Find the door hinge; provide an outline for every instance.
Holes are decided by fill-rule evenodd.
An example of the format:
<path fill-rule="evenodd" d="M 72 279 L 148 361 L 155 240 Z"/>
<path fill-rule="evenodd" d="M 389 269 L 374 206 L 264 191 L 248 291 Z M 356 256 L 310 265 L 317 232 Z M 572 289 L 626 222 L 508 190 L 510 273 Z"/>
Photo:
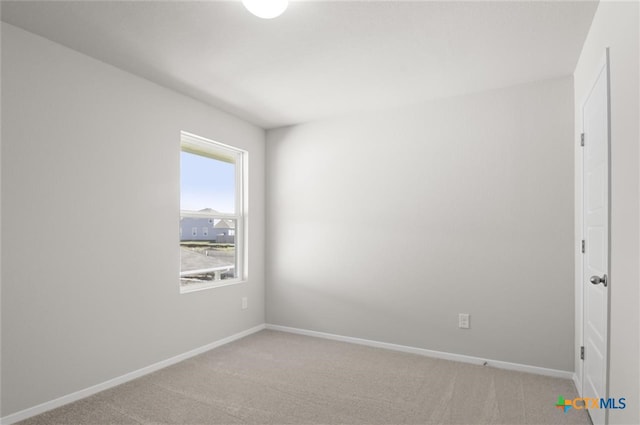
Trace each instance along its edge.
<path fill-rule="evenodd" d="M 585 253 L 585 242 L 584 238 L 581 242 L 581 252 L 584 253 Z"/>
<path fill-rule="evenodd" d="M 583 146 L 585 145 L 585 134 L 583 133 L 581 133 L 581 141 L 580 145 Z"/>
<path fill-rule="evenodd" d="M 582 346 L 580 348 L 580 359 L 583 360 L 584 360 L 584 354 L 585 348 L 586 347 Z"/>

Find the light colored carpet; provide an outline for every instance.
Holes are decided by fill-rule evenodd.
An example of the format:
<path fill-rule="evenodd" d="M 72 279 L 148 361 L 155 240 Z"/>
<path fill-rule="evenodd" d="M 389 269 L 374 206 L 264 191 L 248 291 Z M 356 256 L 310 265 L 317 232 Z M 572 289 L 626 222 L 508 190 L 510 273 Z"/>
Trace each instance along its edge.
<path fill-rule="evenodd" d="M 560 394 L 567 398 L 578 397 L 571 381 L 448 361 L 328 340 L 265 330 L 149 375 L 22 422 L 21 425 L 92 424 L 376 424 L 590 424 L 587 413 L 572 409 L 565 413 L 553 406 Z"/>

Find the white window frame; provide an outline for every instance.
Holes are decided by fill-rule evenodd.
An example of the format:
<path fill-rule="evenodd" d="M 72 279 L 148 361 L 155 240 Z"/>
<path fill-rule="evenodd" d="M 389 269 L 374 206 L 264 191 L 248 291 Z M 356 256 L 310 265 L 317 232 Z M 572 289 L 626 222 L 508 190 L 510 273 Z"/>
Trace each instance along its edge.
<path fill-rule="evenodd" d="M 181 293 L 185 293 L 234 284 L 246 281 L 248 268 L 247 263 L 246 211 L 247 183 L 247 174 L 248 152 L 232 146 L 217 142 L 183 131 L 181 135 L 181 152 L 187 152 L 223 161 L 235 162 L 235 214 L 180 210 L 180 217 L 208 218 L 212 220 L 221 219 L 235 220 L 236 225 L 234 243 L 235 243 L 236 261 L 235 265 L 236 277 L 232 279 L 216 280 L 188 287 L 184 287 L 179 283 Z"/>

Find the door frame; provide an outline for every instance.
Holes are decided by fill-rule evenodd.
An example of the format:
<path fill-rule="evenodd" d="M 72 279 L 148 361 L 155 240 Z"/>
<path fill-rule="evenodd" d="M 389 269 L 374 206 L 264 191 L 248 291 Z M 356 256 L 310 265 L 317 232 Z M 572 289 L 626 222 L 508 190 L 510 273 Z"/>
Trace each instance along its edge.
<path fill-rule="evenodd" d="M 576 363 L 574 378 L 574 383 L 579 395 L 583 396 L 584 374 L 584 364 L 580 357 L 580 347 L 584 346 L 584 328 L 585 324 L 584 315 L 584 285 L 588 278 L 584 273 L 584 253 L 582 253 L 582 242 L 585 238 L 584 231 L 584 193 L 585 189 L 584 166 L 585 149 L 581 145 L 581 136 L 584 132 L 583 108 L 601 73 L 605 71 L 607 90 L 607 111 L 608 129 L 607 133 L 608 173 L 607 177 L 608 191 L 608 249 L 607 255 L 608 259 L 607 274 L 609 283 L 607 301 L 607 328 L 605 374 L 605 397 L 609 397 L 610 361 L 611 309 L 611 290 L 612 286 L 611 265 L 611 185 L 612 166 L 611 149 L 611 103 L 610 64 L 609 47 L 606 47 L 604 54 L 597 64 L 594 76 L 590 79 L 589 89 L 578 106 L 579 131 L 576 138 L 580 152 L 577 156 L 580 170 L 576 174 L 579 180 L 577 187 L 579 191 L 579 209 L 576 210 L 575 217 L 579 223 L 577 227 L 578 257 L 576 263 L 576 289 L 575 294 L 576 316 L 576 332 L 578 342 L 575 355 Z M 608 410 L 605 410 L 605 425 L 609 420 Z"/>

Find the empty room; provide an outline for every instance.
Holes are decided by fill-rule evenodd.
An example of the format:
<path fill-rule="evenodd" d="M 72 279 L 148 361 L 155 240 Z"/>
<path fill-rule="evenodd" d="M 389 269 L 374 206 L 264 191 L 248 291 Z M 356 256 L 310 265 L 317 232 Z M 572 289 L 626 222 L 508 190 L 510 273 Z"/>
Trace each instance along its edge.
<path fill-rule="evenodd" d="M 640 424 L 640 3 L 636 1 L 315 1 L 311 0 L 135 1 L 1 1 L 0 280 L 0 424 L 40 425 L 379 424 Z"/>

